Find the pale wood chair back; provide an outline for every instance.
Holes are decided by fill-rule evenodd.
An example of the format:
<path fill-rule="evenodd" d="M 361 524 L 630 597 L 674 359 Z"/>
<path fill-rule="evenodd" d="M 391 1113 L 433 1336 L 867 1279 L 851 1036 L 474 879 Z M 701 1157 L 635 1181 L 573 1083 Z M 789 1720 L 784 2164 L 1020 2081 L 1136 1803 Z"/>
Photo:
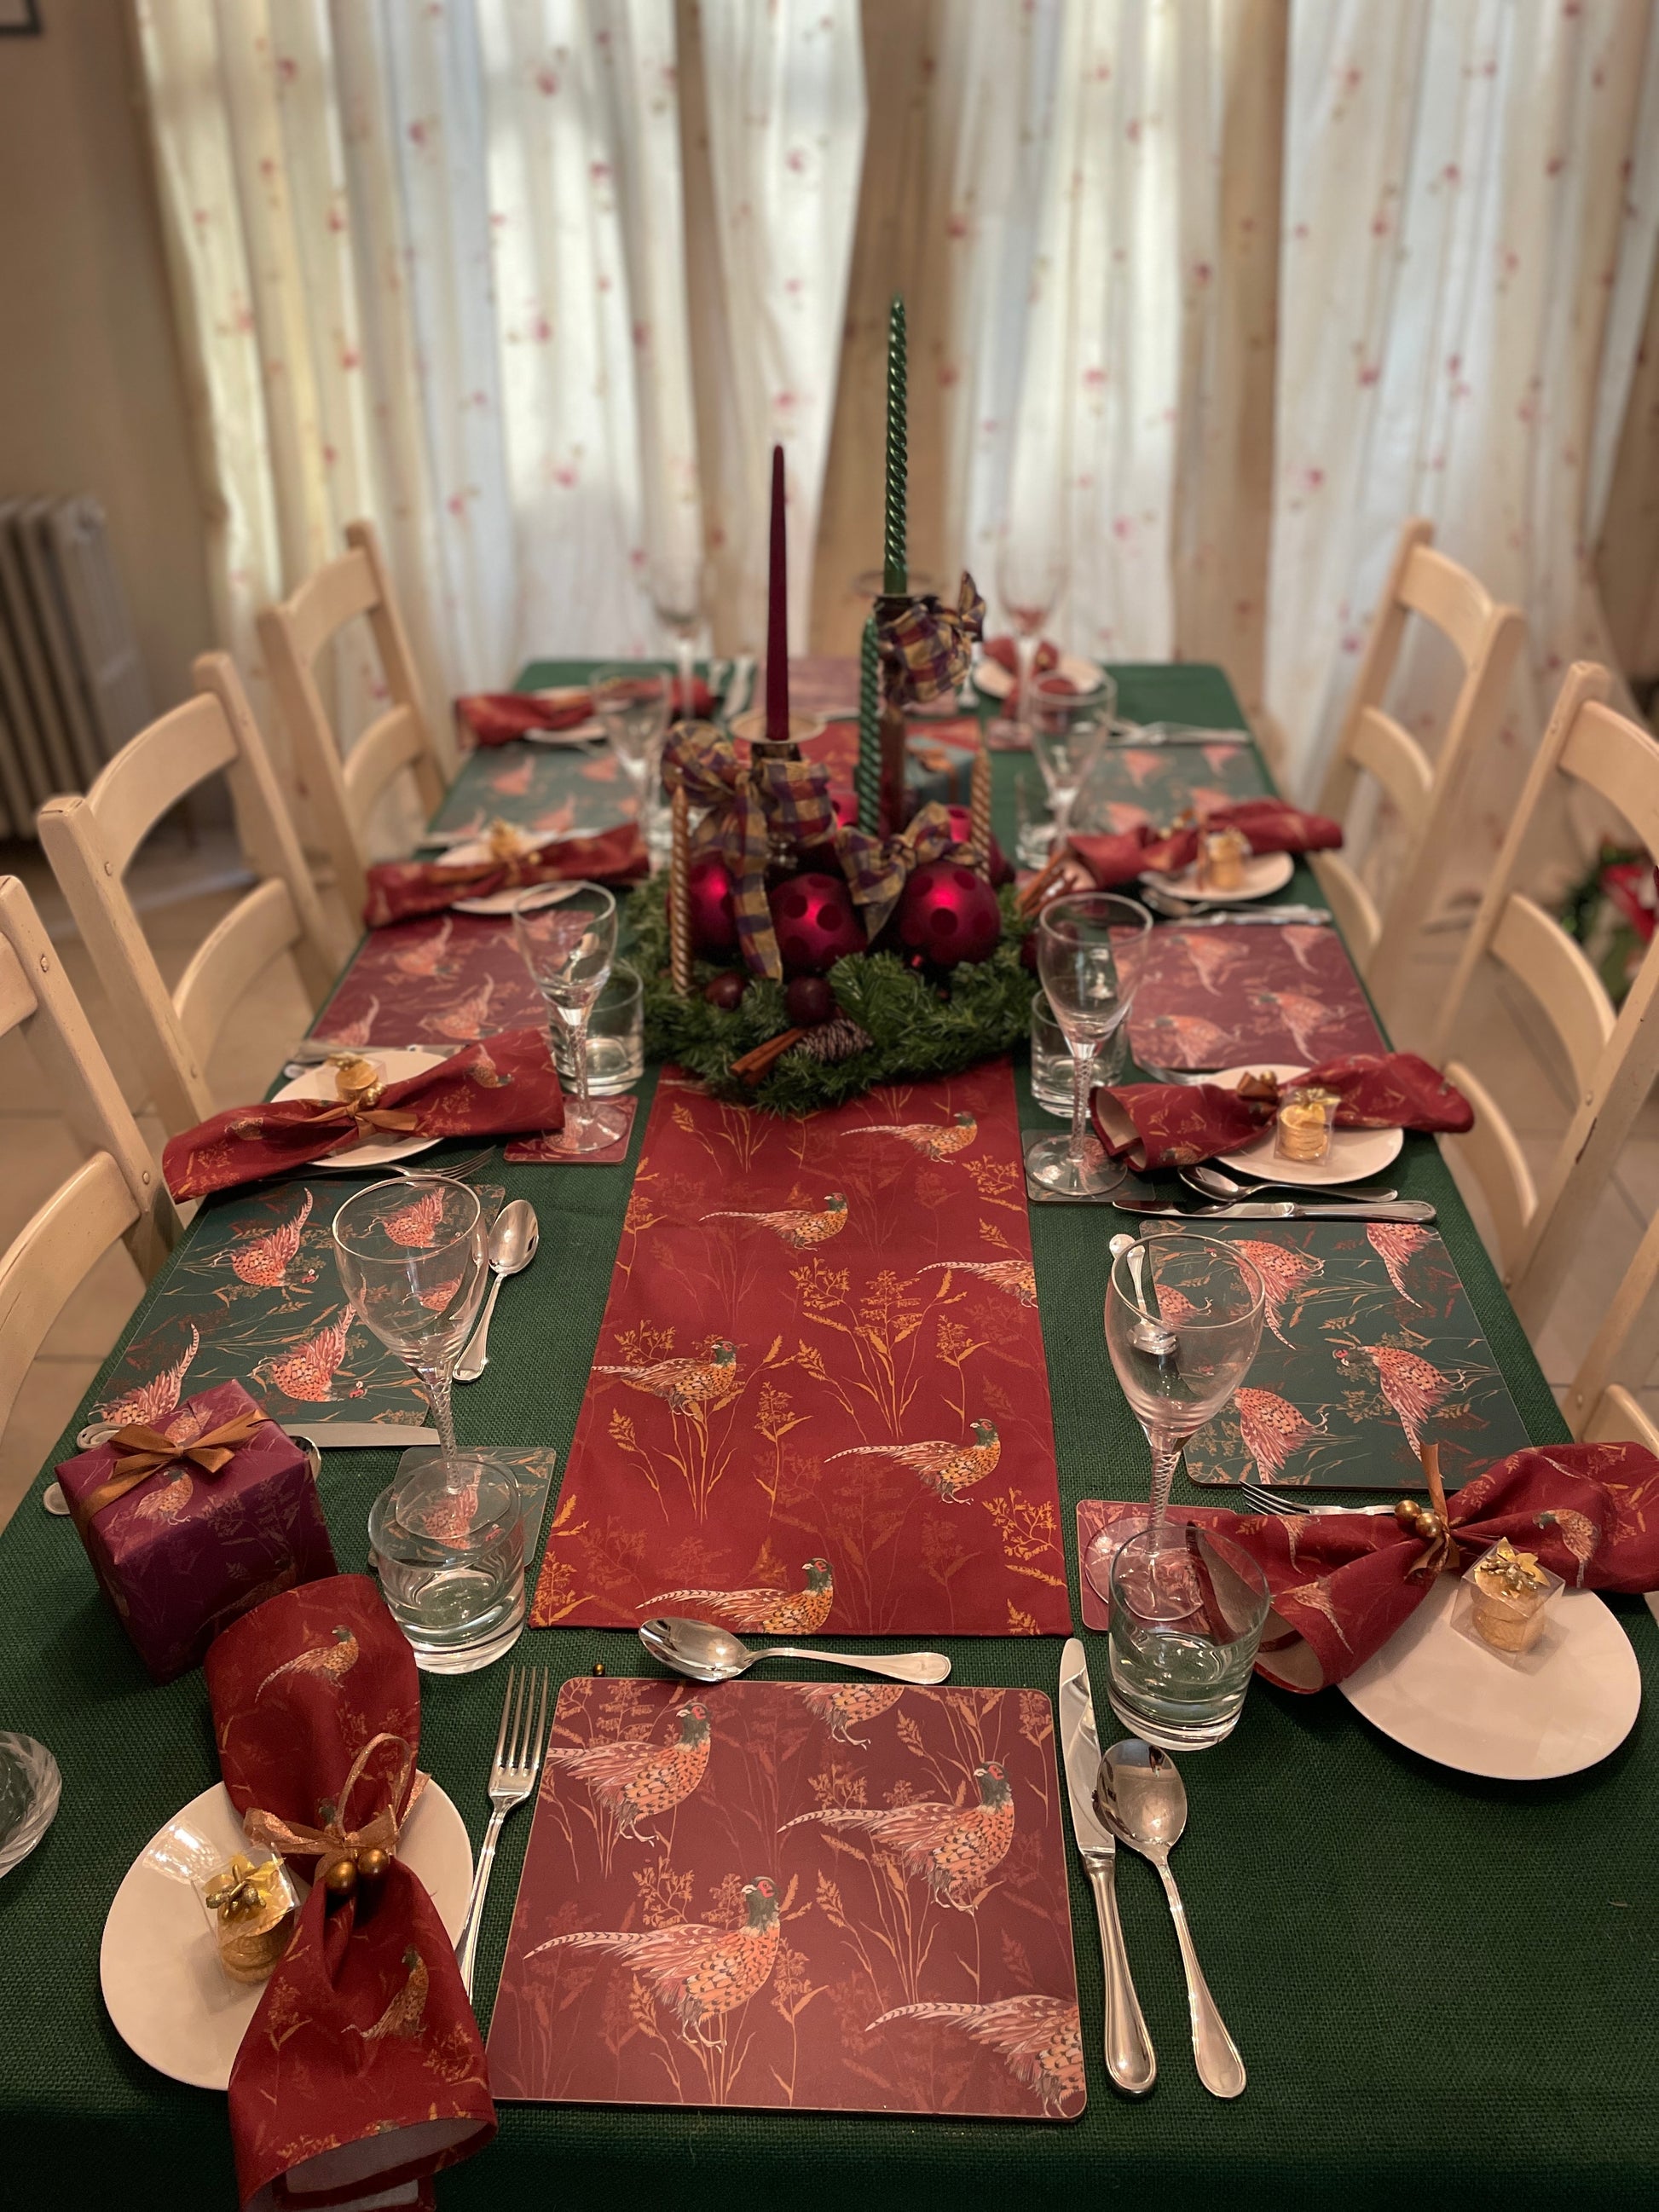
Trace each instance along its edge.
<path fill-rule="evenodd" d="M 1659 1070 L 1659 937 L 1655 938 L 1618 1012 L 1582 949 L 1520 884 L 1529 838 L 1536 825 L 1564 807 L 1570 781 L 1585 786 L 1624 817 L 1651 857 L 1659 855 L 1659 744 L 1649 732 L 1605 705 L 1613 679 L 1596 664 L 1577 663 L 1567 673 L 1440 1014 L 1430 1051 L 1475 1108 L 1475 1126 L 1469 1134 L 1444 1140 L 1479 1181 L 1493 1218 L 1500 1273 L 1522 1322 L 1535 1330 L 1559 1283 L 1565 1260 Z M 1501 1103 L 1455 1054 L 1473 988 L 1491 966 L 1528 997 L 1540 1021 L 1556 1038 L 1572 1074 L 1577 1101 L 1570 1126 L 1540 1182 L 1535 1182 Z"/>
<path fill-rule="evenodd" d="M 1634 1441 L 1659 1455 L 1659 1427 L 1632 1394 L 1652 1371 L 1659 1352 L 1659 1218 L 1654 1219 L 1603 1317 L 1601 1325 L 1566 1394 L 1562 1409 L 1576 1437 L 1586 1442 Z"/>
<path fill-rule="evenodd" d="M 13 876 L 0 877 L 0 1035 L 15 1030 L 22 1036 L 40 1071 L 44 1095 L 58 1110 L 88 1153 L 83 1164 L 52 1194 L 0 1255 L 0 1431 L 3 1431 L 19 1389 L 53 1321 L 96 1261 L 120 1238 L 149 1280 L 177 1238 L 178 1223 L 164 1184 L 24 886 Z"/>
<path fill-rule="evenodd" d="M 1380 907 L 1348 860 L 1335 852 L 1312 856 L 1322 887 L 1374 998 L 1385 1007 L 1402 984 L 1405 963 L 1434 893 L 1455 836 L 1470 765 L 1499 724 L 1526 625 L 1520 610 L 1495 602 L 1474 574 L 1432 548 L 1432 524 L 1421 517 L 1405 524 L 1319 800 L 1319 811 L 1346 823 L 1363 776 L 1380 786 L 1397 816 L 1402 858 L 1395 880 Z M 1434 758 L 1382 705 L 1413 616 L 1433 626 L 1455 649 L 1465 672 Z"/>
<path fill-rule="evenodd" d="M 443 750 L 424 708 L 414 660 L 372 523 L 360 520 L 346 526 L 347 552 L 313 574 L 284 601 L 264 611 L 258 617 L 259 635 L 268 671 L 339 890 L 354 918 L 361 914 L 367 894 L 367 830 L 377 804 L 397 777 L 411 774 L 425 815 L 438 806 L 456 763 Z M 367 617 L 392 705 L 367 728 L 347 755 L 332 726 L 314 672 L 319 654 L 345 624 L 357 617 Z"/>
<path fill-rule="evenodd" d="M 270 760 L 231 659 L 211 652 L 193 663 L 198 695 L 138 732 L 106 767 L 87 793 L 50 799 L 38 815 L 40 841 L 112 1003 L 138 1055 L 157 1110 L 169 1135 L 204 1119 L 216 1109 L 204 1067 L 219 1030 L 254 979 L 281 953 L 291 953 L 313 1006 L 326 994 L 338 960 Z M 244 853 L 258 881 L 196 950 L 176 988 L 168 992 L 139 924 L 123 878 L 136 851 L 161 817 L 185 794 L 219 772 L 227 775 Z"/>

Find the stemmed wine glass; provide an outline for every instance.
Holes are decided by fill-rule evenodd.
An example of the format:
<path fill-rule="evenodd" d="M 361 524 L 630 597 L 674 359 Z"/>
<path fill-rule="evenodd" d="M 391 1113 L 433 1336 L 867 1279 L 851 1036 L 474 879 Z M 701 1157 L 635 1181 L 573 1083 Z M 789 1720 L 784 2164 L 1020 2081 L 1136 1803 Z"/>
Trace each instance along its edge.
<path fill-rule="evenodd" d="M 568 1106 L 563 1133 L 564 1149 L 579 1154 L 604 1151 L 622 1138 L 629 1123 L 618 1107 L 592 1101 L 588 1076 L 587 1025 L 592 1009 L 610 975 L 615 955 L 618 927 L 615 898 L 601 885 L 581 882 L 556 905 L 536 908 L 537 890 L 528 890 L 514 908 L 514 927 L 519 950 L 549 1009 L 550 1048 L 553 1020 L 562 1022 L 568 1030 L 577 1086 L 574 1107 Z"/>
<path fill-rule="evenodd" d="M 1219 1413 L 1249 1372 L 1260 1344 L 1266 1290 L 1259 1270 L 1232 1245 L 1214 1237 L 1184 1232 L 1129 1243 L 1114 1259 L 1105 1303 L 1105 1333 L 1111 1360 L 1130 1407 L 1147 1436 L 1152 1456 L 1150 1528 L 1158 1532 L 1163 1525 L 1176 1466 L 1185 1441 Z M 1121 1528 L 1112 1533 L 1113 1548 L 1123 1540 Z"/>
<path fill-rule="evenodd" d="M 660 791 L 662 752 L 670 720 L 674 679 L 665 668 L 638 664 L 601 667 L 593 677 L 592 690 L 594 710 L 604 726 L 608 742 L 634 793 L 637 824 L 649 843 L 653 841 L 654 816 L 662 811 L 657 803 Z"/>
<path fill-rule="evenodd" d="M 1152 916 L 1145 907 L 1118 894 L 1093 892 L 1058 896 L 1040 910 L 1036 969 L 1073 1057 L 1073 1107 L 1070 1136 L 1045 1138 L 1027 1152 L 1027 1172 L 1037 1183 L 1062 1195 L 1079 1197 L 1105 1194 L 1123 1182 L 1125 1170 L 1109 1159 L 1088 1124 L 1090 1071 L 1097 1053 L 1109 1042 L 1127 1017 Z"/>
<path fill-rule="evenodd" d="M 1047 678 L 1037 678 L 1030 726 L 1032 748 L 1047 788 L 1053 823 L 1051 848 L 1057 851 L 1066 841 L 1078 792 L 1107 740 L 1115 692 L 1109 678 L 1103 677 L 1102 688 L 1082 695 Z"/>
<path fill-rule="evenodd" d="M 1042 635 L 1064 589 L 1069 568 L 1063 537 L 1057 523 L 1046 526 L 1036 538 L 1016 534 L 1006 526 L 999 544 L 997 565 L 998 592 L 1015 633 L 1016 679 L 1012 702 L 1012 715 L 992 723 L 987 738 L 1009 750 L 1030 747 L 1033 672 Z"/>
<path fill-rule="evenodd" d="M 354 1309 L 376 1337 L 412 1368 L 425 1386 L 444 1453 L 457 1449 L 450 1404 L 453 1366 L 477 1318 L 488 1277 L 488 1235 L 478 1194 L 453 1177 L 412 1174 L 374 1184 L 349 1198 L 334 1216 L 332 1234 L 341 1278 Z"/>
<path fill-rule="evenodd" d="M 653 556 L 649 565 L 649 590 L 654 612 L 659 623 L 674 635 L 677 664 L 672 713 L 690 720 L 694 714 L 696 644 L 702 618 L 703 592 L 703 562 L 696 553 L 664 553 Z"/>

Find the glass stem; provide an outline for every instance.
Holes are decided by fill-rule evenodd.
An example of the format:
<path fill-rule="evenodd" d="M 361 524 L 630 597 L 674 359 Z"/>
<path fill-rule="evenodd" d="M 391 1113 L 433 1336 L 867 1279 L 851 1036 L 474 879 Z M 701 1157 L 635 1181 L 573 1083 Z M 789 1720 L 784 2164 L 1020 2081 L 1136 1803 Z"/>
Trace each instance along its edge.
<path fill-rule="evenodd" d="M 588 1023 L 585 1011 L 581 1021 L 571 1031 L 578 1117 L 579 1122 L 586 1122 L 590 1117 L 591 1107 L 588 1065 Z"/>
<path fill-rule="evenodd" d="M 682 634 L 677 640 L 677 651 L 678 665 L 678 699 L 680 714 L 687 721 L 694 718 L 695 655 L 693 637 Z"/>
<path fill-rule="evenodd" d="M 1092 1048 L 1082 1049 L 1068 1040 L 1073 1060 L 1073 1117 L 1068 1158 L 1071 1164 L 1079 1169 L 1089 1164 L 1088 1105 L 1090 1092 L 1090 1072 L 1093 1058 Z"/>
<path fill-rule="evenodd" d="M 416 1370 L 428 1393 L 434 1420 L 444 1452 L 452 1454 L 457 1449 L 452 1408 L 452 1373 L 450 1363 L 417 1363 Z"/>
<path fill-rule="evenodd" d="M 1152 1447 L 1151 1527 L 1154 1532 L 1161 1532 L 1164 1522 L 1175 1473 L 1180 1459 L 1183 1439 L 1167 1431 L 1149 1431 L 1149 1442 Z"/>
<path fill-rule="evenodd" d="M 1038 635 L 1021 633 L 1016 638 L 1016 664 L 1015 721 L 1022 728 L 1029 727 L 1030 696 L 1036 658 L 1040 641 Z"/>

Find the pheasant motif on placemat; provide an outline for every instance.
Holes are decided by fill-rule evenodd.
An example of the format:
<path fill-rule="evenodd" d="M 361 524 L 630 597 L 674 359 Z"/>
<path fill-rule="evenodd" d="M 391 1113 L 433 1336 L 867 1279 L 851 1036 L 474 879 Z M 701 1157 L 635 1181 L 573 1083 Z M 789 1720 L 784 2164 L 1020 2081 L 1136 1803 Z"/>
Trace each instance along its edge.
<path fill-rule="evenodd" d="M 948 1274 L 961 1273 L 979 1277 L 1015 1298 L 1019 1304 L 1034 1309 L 1037 1301 L 1034 1264 L 1027 1260 L 1016 1258 L 994 1261 L 951 1261 L 927 1263 L 920 1273 L 942 1271 Z"/>
<path fill-rule="evenodd" d="M 146 1382 L 99 1407 L 100 1419 L 119 1426 L 135 1425 L 156 1426 L 178 1408 L 184 1379 L 199 1349 L 200 1339 L 196 1327 L 191 1326 L 188 1344 L 178 1359 Z"/>
<path fill-rule="evenodd" d="M 647 1614 L 673 1605 L 695 1604 L 738 1632 L 777 1634 L 815 1634 L 828 1618 L 834 1601 L 834 1573 L 827 1559 L 815 1558 L 805 1563 L 805 1589 L 795 1594 L 769 1589 L 727 1590 L 689 1588 L 667 1591 L 650 1599 L 642 1611 Z"/>
<path fill-rule="evenodd" d="M 1015 2078 L 1035 2090 L 1046 2108 L 1060 2113 L 1068 2100 L 1082 2095 L 1085 2086 L 1079 2008 L 1075 2003 L 1051 1996 L 1030 1994 L 985 2003 L 921 2002 L 895 2008 L 870 2022 L 868 2033 L 902 2019 L 945 2021 L 999 2052 Z"/>
<path fill-rule="evenodd" d="M 852 1735 L 851 1726 L 872 1721 L 890 1709 L 903 1694 L 902 1686 L 815 1684 L 799 1686 L 798 1693 L 805 1705 L 825 1725 L 832 1739 L 860 1748 L 867 1747 L 868 1739 Z"/>
<path fill-rule="evenodd" d="M 795 1208 L 755 1212 L 721 1210 L 703 1215 L 702 1220 L 741 1220 L 755 1222 L 771 1230 L 794 1249 L 805 1249 L 821 1245 L 838 1235 L 847 1224 L 847 1200 L 842 1194 L 832 1192 L 824 1196 L 822 1210 Z"/>
<path fill-rule="evenodd" d="M 675 2016 L 685 2042 L 709 2046 L 725 2043 L 724 2018 L 756 1994 L 771 1976 L 778 1949 L 781 1918 L 775 1883 L 763 1875 L 744 1886 L 745 1920 L 736 1929 L 683 1923 L 641 1932 L 586 1930 L 557 1936 L 526 1954 L 531 1959 L 562 1948 L 607 1951 L 623 1959 L 650 1987 L 658 2003 Z"/>
<path fill-rule="evenodd" d="M 636 1842 L 660 1841 L 651 1831 L 640 1828 L 640 1819 L 672 1810 L 699 1786 L 708 1768 L 712 1736 L 708 1707 L 698 1699 L 679 1708 L 680 1735 L 674 1743 L 628 1741 L 548 1750 L 545 1765 L 566 1769 L 583 1782 L 596 1803 L 609 1814 L 617 1833 Z"/>
<path fill-rule="evenodd" d="M 665 1401 L 676 1413 L 695 1413 L 708 1401 L 724 1396 L 737 1381 L 736 1347 L 725 1339 L 711 1340 L 705 1357 L 662 1359 L 641 1366 L 598 1364 L 592 1371 L 598 1375 L 617 1375 L 632 1386 Z"/>
<path fill-rule="evenodd" d="M 926 1881 L 933 1897 L 943 1905 L 970 1912 L 978 1905 L 995 1870 L 1006 1856 L 1014 1832 L 1014 1808 L 1004 1769 L 998 1761 L 986 1761 L 973 1771 L 981 1796 L 978 1805 L 963 1806 L 926 1801 L 887 1808 L 827 1808 L 799 1815 L 782 1825 L 785 1829 L 809 1823 L 866 1833 L 879 1847 L 899 1859 L 908 1877 Z"/>
<path fill-rule="evenodd" d="M 868 1445 L 854 1447 L 830 1455 L 830 1462 L 851 1456 L 879 1456 L 894 1462 L 914 1472 L 946 1503 L 962 1502 L 962 1492 L 981 1480 L 996 1468 L 1000 1455 L 1000 1439 L 995 1425 L 980 1419 L 972 1424 L 974 1442 L 970 1444 L 937 1440 L 909 1445 Z"/>
<path fill-rule="evenodd" d="M 958 1110 L 950 1124 L 918 1123 L 866 1125 L 848 1131 L 849 1135 L 860 1137 L 883 1134 L 896 1137 L 930 1159 L 937 1160 L 950 1157 L 970 1146 L 977 1137 L 977 1121 L 970 1111 Z"/>

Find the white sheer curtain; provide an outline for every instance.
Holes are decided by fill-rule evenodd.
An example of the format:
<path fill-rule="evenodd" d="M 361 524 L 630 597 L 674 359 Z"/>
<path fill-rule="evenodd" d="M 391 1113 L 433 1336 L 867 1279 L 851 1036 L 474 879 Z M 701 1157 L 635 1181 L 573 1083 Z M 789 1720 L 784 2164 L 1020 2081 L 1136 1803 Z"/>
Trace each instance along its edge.
<path fill-rule="evenodd" d="M 1441 545 L 1528 614 L 1530 657 L 1501 757 L 1478 811 L 1483 845 L 1501 836 L 1504 801 L 1565 665 L 1577 654 L 1605 653 L 1589 568 L 1647 298 L 1659 225 L 1659 30 L 1649 0 L 1293 0 L 1286 143 L 1268 702 L 1289 737 L 1291 778 L 1304 796 L 1315 789 L 1401 520 L 1415 513 L 1433 517 Z"/>
<path fill-rule="evenodd" d="M 763 543 L 763 502 L 752 502 L 773 435 L 789 444 L 797 605 L 809 591 L 864 119 L 855 0 L 710 9 L 708 155 L 730 274 L 718 310 L 737 397 L 726 434 L 701 456 L 696 434 L 673 0 L 134 0 L 180 321 L 191 369 L 222 634 L 252 666 L 255 611 L 337 550 L 354 514 L 374 515 L 384 533 L 434 693 L 505 683 L 531 653 L 635 653 L 663 644 L 648 592 L 652 555 L 696 564 L 704 500 Z M 759 568 L 745 537 L 744 643 L 760 634 Z"/>

